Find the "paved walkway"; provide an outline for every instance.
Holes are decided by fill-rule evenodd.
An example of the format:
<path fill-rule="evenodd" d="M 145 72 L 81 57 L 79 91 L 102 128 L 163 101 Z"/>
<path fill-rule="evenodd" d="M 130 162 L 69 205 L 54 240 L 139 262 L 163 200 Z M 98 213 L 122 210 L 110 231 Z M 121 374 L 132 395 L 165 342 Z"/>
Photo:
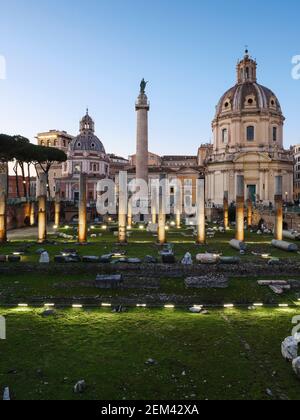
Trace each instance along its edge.
<path fill-rule="evenodd" d="M 15 240 L 13 241 L 19 240 L 21 241 L 25 239 L 32 239 L 36 240 L 38 235 L 38 228 L 36 227 L 30 227 L 26 228 L 23 228 L 9 231 L 7 237 L 8 235 L 8 240 Z M 48 226 L 47 231 L 50 234 L 54 233 L 53 228 L 54 227 Z"/>

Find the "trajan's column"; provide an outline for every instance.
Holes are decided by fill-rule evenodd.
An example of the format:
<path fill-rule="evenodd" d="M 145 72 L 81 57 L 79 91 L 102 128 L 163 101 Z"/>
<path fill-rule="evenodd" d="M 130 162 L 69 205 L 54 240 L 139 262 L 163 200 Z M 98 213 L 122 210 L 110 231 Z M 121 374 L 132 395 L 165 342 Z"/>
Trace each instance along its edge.
<path fill-rule="evenodd" d="M 136 163 L 136 178 L 144 180 L 148 183 L 148 119 L 148 113 L 150 109 L 148 99 L 145 93 L 147 82 L 143 79 L 140 85 L 140 93 L 137 100 L 136 104 L 137 118 L 137 140 Z"/>

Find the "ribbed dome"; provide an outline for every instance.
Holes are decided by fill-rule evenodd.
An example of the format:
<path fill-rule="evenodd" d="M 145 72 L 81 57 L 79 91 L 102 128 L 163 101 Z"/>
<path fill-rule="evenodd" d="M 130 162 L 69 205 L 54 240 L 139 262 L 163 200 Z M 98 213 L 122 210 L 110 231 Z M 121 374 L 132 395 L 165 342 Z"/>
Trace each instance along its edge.
<path fill-rule="evenodd" d="M 89 116 L 88 109 L 86 115 L 81 119 L 80 124 L 80 133 L 70 144 L 70 151 L 88 151 L 92 152 L 95 151 L 104 154 L 106 154 L 104 147 L 102 143 L 96 135 L 94 134 L 95 130 L 95 125 L 93 119 Z"/>
<path fill-rule="evenodd" d="M 217 117 L 228 112 L 240 112 L 252 109 L 263 111 L 267 111 L 267 110 L 281 114 L 282 113 L 280 104 L 275 94 L 269 89 L 255 82 L 248 82 L 236 85 L 227 91 L 222 97 L 217 106 Z"/>
<path fill-rule="evenodd" d="M 99 139 L 99 138 L 92 134 L 88 133 L 84 134 L 81 134 L 74 139 L 73 140 L 70 144 L 70 150 L 73 151 L 92 151 L 90 152 L 96 151 L 100 153 L 106 154 L 104 147 L 102 143 Z"/>
<path fill-rule="evenodd" d="M 226 117 L 230 114 L 251 113 L 260 113 L 265 112 L 274 114 L 282 117 L 282 112 L 280 104 L 275 94 L 269 89 L 257 83 L 257 63 L 249 55 L 248 50 L 246 50 L 244 58 L 237 64 L 237 84 L 226 92 L 221 98 L 216 108 L 216 118 L 222 117 Z"/>

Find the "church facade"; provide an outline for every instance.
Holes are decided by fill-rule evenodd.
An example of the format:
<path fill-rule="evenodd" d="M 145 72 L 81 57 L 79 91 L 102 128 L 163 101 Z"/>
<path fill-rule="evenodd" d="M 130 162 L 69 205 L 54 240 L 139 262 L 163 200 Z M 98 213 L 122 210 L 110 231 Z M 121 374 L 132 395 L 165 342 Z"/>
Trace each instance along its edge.
<path fill-rule="evenodd" d="M 79 201 L 79 176 L 82 172 L 87 175 L 87 198 L 89 202 L 95 202 L 97 195 L 97 185 L 99 180 L 109 177 L 109 170 L 110 160 L 101 141 L 95 134 L 95 125 L 87 110 L 87 112 L 80 122 L 80 134 L 70 142 L 67 153 L 68 161 L 62 164 L 62 171 L 61 178 L 56 178 L 57 190 L 59 190 L 61 198 L 67 201 Z"/>
<path fill-rule="evenodd" d="M 291 152 L 283 149 L 283 128 L 285 119 L 278 99 L 272 91 L 257 83 L 257 64 L 246 51 L 244 58 L 237 64 L 237 80 L 236 85 L 227 91 L 221 98 L 216 109 L 216 114 L 212 124 L 213 134 L 213 148 L 206 162 L 206 187 L 207 201 L 216 205 L 223 205 L 224 191 L 228 192 L 229 202 L 234 202 L 236 197 L 236 177 L 242 174 L 245 178 L 245 196 L 256 202 L 267 204 L 274 202 L 274 188 L 275 176 L 282 175 L 283 179 L 283 186 L 285 199 L 292 201 L 293 197 L 293 158 Z"/>

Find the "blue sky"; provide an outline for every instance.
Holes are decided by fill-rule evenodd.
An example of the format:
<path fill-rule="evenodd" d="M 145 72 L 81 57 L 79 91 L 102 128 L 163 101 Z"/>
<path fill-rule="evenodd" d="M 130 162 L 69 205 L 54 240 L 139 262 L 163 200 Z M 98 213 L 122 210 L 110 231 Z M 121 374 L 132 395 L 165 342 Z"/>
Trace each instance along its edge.
<path fill-rule="evenodd" d="M 235 83 L 235 64 L 242 56 L 246 44 L 257 61 L 259 82 L 274 90 L 278 96 L 286 117 L 285 146 L 300 142 L 298 105 L 300 101 L 300 81 L 291 79 L 292 57 L 300 53 L 299 22 L 300 0 L 270 0 L 245 2 L 241 0 L 67 0 L 2 0 L 0 20 L 0 55 L 5 57 L 7 65 L 7 80 L 0 80 L 0 131 L 10 134 L 21 134 L 33 140 L 37 132 L 53 129 L 65 130 L 73 134 L 78 133 L 78 123 L 88 105 L 95 122 L 97 133 L 108 151 L 126 156 L 135 152 L 135 117 L 134 105 L 142 76 L 149 80 L 148 95 L 152 105 L 149 117 L 150 150 L 160 154 L 195 154 L 199 145 L 211 140 L 211 123 L 216 105 L 221 95 Z"/>

